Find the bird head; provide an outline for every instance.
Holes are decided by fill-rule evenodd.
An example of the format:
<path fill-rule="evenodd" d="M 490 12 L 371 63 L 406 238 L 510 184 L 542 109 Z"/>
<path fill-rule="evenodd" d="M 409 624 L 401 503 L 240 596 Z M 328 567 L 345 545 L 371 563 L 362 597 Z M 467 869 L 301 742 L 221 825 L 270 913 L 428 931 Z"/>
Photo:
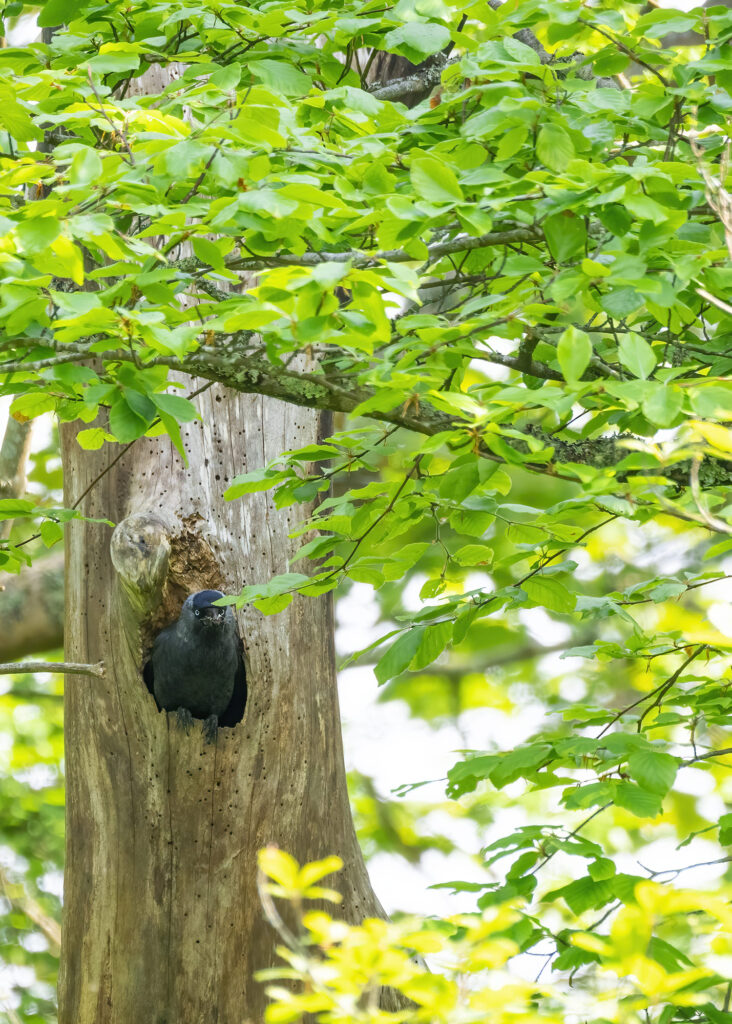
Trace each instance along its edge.
<path fill-rule="evenodd" d="M 218 590 L 204 590 L 191 595 L 186 599 L 183 608 L 200 628 L 208 630 L 223 626 L 228 614 L 232 614 L 227 606 L 218 606 L 213 603 L 225 596 Z"/>

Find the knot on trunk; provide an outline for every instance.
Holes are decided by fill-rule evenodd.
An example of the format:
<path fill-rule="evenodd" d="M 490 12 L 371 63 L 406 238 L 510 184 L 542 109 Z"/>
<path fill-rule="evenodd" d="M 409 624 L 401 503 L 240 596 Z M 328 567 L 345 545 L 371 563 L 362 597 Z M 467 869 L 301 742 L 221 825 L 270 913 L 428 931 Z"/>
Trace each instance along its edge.
<path fill-rule="evenodd" d="M 149 511 L 130 515 L 119 523 L 113 533 L 111 543 L 111 558 L 121 584 L 136 615 L 141 619 L 150 615 L 159 603 L 163 587 L 167 576 L 170 558 L 172 525 L 158 514 Z"/>

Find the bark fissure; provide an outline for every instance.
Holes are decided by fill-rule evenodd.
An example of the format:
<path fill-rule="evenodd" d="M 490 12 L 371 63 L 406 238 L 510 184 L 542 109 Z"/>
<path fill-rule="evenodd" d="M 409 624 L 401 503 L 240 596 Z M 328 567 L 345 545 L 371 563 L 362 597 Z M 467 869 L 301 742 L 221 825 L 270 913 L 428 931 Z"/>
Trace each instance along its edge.
<path fill-rule="evenodd" d="M 169 854 L 169 877 L 174 877 L 174 836 L 172 802 L 170 798 L 171 774 L 171 743 L 167 742 L 167 767 L 165 784 L 167 793 L 166 802 L 168 810 L 168 825 L 169 829 L 167 842 Z M 172 993 L 172 929 L 173 903 L 171 898 L 168 903 L 166 955 L 165 959 L 166 969 L 166 1005 L 170 1005 Z M 169 719 L 167 725 L 170 730 Z"/>

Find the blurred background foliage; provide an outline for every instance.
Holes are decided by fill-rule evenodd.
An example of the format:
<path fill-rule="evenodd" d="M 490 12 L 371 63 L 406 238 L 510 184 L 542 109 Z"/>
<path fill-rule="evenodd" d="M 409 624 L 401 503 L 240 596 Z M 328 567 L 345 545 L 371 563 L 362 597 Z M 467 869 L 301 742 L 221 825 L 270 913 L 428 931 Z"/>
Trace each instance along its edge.
<path fill-rule="evenodd" d="M 452 450 L 392 428 L 340 420 L 336 430 L 363 429 L 368 454 L 333 477 L 334 510 L 342 510 L 354 488 L 376 487 L 356 497 L 349 512 L 375 514 L 404 479 L 414 488 L 372 540 L 371 564 L 353 564 L 337 595 L 346 748 L 355 821 L 379 896 L 389 911 L 408 910 L 453 919 L 417 926 L 459 942 L 471 935 L 469 972 L 500 966 L 499 1008 L 489 1002 L 492 974 L 472 1010 L 495 1021 L 514 1019 L 680 1020 L 732 1024 L 730 888 L 732 713 L 730 681 L 732 538 L 706 528 L 687 489 L 660 472 L 693 456 L 711 454 L 728 471 L 727 390 L 708 397 L 708 374 L 729 375 L 729 307 L 704 309 L 712 337 L 698 338 L 698 278 L 724 296 L 730 285 L 721 228 L 703 204 L 704 188 L 692 158 L 667 180 L 656 167 L 656 200 L 643 193 L 624 147 L 644 150 L 639 159 L 681 165 L 661 157 L 666 138 L 679 128 L 672 96 L 699 106 L 712 160 L 720 161 L 724 143 L 714 127 L 729 111 L 730 69 L 707 56 L 691 70 L 658 40 L 699 20 L 652 9 L 634 27 L 639 53 L 684 81 L 674 92 L 651 78 L 639 88 L 627 118 L 620 92 L 604 98 L 585 125 L 586 79 L 571 80 L 563 114 L 515 44 L 509 57 L 488 45 L 486 60 L 500 62 L 495 81 L 519 92 L 523 110 L 570 118 L 573 139 L 598 156 L 587 181 L 569 178 L 567 204 L 587 204 L 582 217 L 547 211 L 542 190 L 528 192 L 509 162 L 497 206 L 544 218 L 549 248 L 540 262 L 523 253 L 471 256 L 465 266 L 480 279 L 493 259 L 506 305 L 503 341 L 512 352 L 522 329 L 510 306 L 516 298 L 540 322 L 551 296 L 560 304 L 581 289 L 588 302 L 610 264 L 619 272 L 607 312 L 625 327 L 617 351 L 611 330 L 599 326 L 594 348 L 623 375 L 623 389 L 578 382 L 553 320 L 537 353 L 550 373 L 543 380 L 501 367 L 504 351 L 438 355 L 415 391 L 432 386 L 429 371 L 454 387 L 455 410 L 464 401 L 506 462 L 497 470 L 456 436 Z M 60 676 L 0 676 L 0 1012 L 10 1020 L 53 1022 L 63 857 L 63 750 Z M 621 480 L 577 462 L 574 479 L 529 474 L 501 433 L 580 443 L 616 428 L 641 434 L 648 448 L 628 454 Z M 60 524 L 11 516 L 10 549 L 48 571 L 35 597 L 21 600 L 14 577 L 4 574 L 0 624 L 7 634 L 62 594 L 57 562 Z M 402 953 L 418 936 L 382 925 L 336 936 L 323 918 L 303 922 L 321 948 L 359 942 L 372 954 L 393 944 L 407 995 L 425 994 L 428 1019 L 453 1019 L 460 977 L 426 982 L 409 973 Z M 379 673 L 380 637 L 411 628 L 438 597 L 450 605 L 452 645 Z M 36 513 L 62 503 L 56 430 L 44 417 L 36 421 L 26 486 Z M 588 238 L 573 244 L 611 172 L 621 177 L 635 221 L 614 201 L 599 215 L 610 234 L 607 265 L 578 257 Z M 631 283 L 645 287 L 657 264 L 636 259 L 635 244 L 658 260 L 672 247 L 685 282 L 647 315 L 625 307 Z M 466 102 L 458 88 L 443 95 L 443 107 L 397 135 L 399 157 L 456 125 Z M 487 100 L 476 135 L 533 162 L 534 134 L 524 126 L 506 147 L 502 113 Z M 438 317 L 422 339 L 418 321 L 372 369 L 388 393 L 392 356 L 421 346 L 432 361 L 430 331 L 445 335 Z M 553 21 L 537 29 L 548 44 L 581 36 L 579 5 L 555 4 Z M 627 52 L 594 39 L 596 74 L 633 73 Z M 568 158 L 550 147 L 537 183 L 551 185 Z M 728 11 L 714 7 L 705 22 L 728 49 Z M 684 447 L 682 401 L 706 430 Z M 475 299 L 488 337 L 494 309 L 490 284 Z M 508 30 L 542 19 L 543 5 L 527 1 Z M 412 184 L 433 193 L 432 159 L 417 165 Z M 621 38 L 627 26 L 619 9 L 593 7 Z M 296 1019 L 300 1009 L 277 997 L 271 1020 Z M 707 495 L 727 517 L 728 492 L 711 484 Z M 425 20 L 444 18 L 447 5 L 424 0 Z M 28 652 L 60 658 L 60 637 Z M 676 232 L 678 194 L 694 219 Z M 349 520 L 338 542 L 346 552 L 358 533 Z M 569 135 L 551 120 L 548 138 L 566 147 Z M 407 239 L 418 234 L 424 218 L 409 214 Z M 684 351 L 691 388 L 669 347 Z M 660 331 L 678 301 L 671 341 Z M 346 985 L 363 982 L 355 955 Z M 57 389 L 66 370 L 35 383 Z M 32 415 L 32 388 L 15 408 Z M 661 376 L 648 382 L 647 349 Z M 449 505 L 475 496 L 464 515 Z M 538 563 L 546 572 L 520 591 Z M 82 52 L 88 40 L 79 34 L 70 45 Z M 521 991 L 512 1011 L 510 978 Z M 634 4 L 614 4 L 635 20 Z M 372 590 L 368 575 L 388 571 Z M 455 911 L 485 915 L 456 921 Z"/>
<path fill-rule="evenodd" d="M 493 783 L 485 771 L 448 782 L 445 769 L 462 763 L 460 751 L 507 752 L 525 743 L 575 737 L 578 717 L 592 721 L 593 709 L 621 709 L 653 694 L 678 667 L 680 656 L 561 658 L 565 651 L 595 643 L 628 644 L 633 624 L 611 617 L 584 623 L 581 616 L 518 608 L 477 621 L 464 640 L 424 669 L 403 672 L 378 689 L 373 684 L 374 651 L 343 669 L 341 691 L 346 713 L 345 741 L 353 812 L 365 856 L 380 867 L 375 873 L 376 890 L 390 911 L 417 911 L 411 888 L 400 894 L 401 862 L 416 876 L 416 887 L 438 884 L 445 887 L 424 894 L 424 909 L 443 915 L 451 905 L 466 910 L 532 894 L 522 881 L 537 868 L 542 919 L 512 969 L 528 979 L 545 965 L 568 977 L 597 960 L 597 954 L 566 945 L 569 933 L 619 907 L 615 892 L 597 910 L 592 894 L 565 888 L 579 879 L 577 855 L 590 859 L 599 886 L 603 874 L 672 882 L 680 871 L 683 882 L 723 896 L 730 892 L 730 864 L 723 847 L 726 810 L 732 802 L 732 754 L 682 768 L 660 814 L 645 818 L 622 806 L 571 808 L 559 804 L 557 784 L 578 789 L 596 777 L 589 760 L 558 780 L 552 772 L 526 779 L 527 764 Z M 0 864 L 2 868 L 0 951 L 3 1010 L 10 1020 L 52 1022 L 63 863 L 63 781 L 62 678 L 45 674 L 0 677 Z M 726 580 L 645 600 L 644 594 L 670 576 L 732 569 L 732 559 L 708 531 L 669 518 L 648 530 L 620 520 L 610 523 L 575 553 L 584 594 L 592 598 L 639 588 L 633 616 L 646 629 L 727 644 L 732 625 Z M 445 560 L 439 544 L 433 544 L 402 579 L 374 590 L 362 583 L 346 583 L 338 593 L 339 647 L 343 660 L 414 612 L 425 580 L 440 575 Z M 720 749 L 732 747 L 729 678 L 709 679 L 712 665 L 702 656 L 683 673 L 684 686 L 654 708 L 653 738 Z M 56 433 L 50 422 L 38 422 L 27 487 L 40 503 L 60 502 Z M 519 469 L 511 469 L 513 503 L 550 507 L 573 486 L 556 480 L 540 488 Z M 657 940 L 668 944 L 666 965 L 695 952 L 700 937 L 682 914 L 662 924 Z M 449 593 L 491 585 L 486 572 L 451 562 L 444 577 Z M 495 565 L 531 537 L 499 523 L 490 539 Z M 398 451 L 373 466 L 383 475 L 396 474 L 409 456 L 409 439 L 404 437 Z M 732 948 L 718 937 L 712 957 L 723 977 L 728 970 Z M 399 544 L 430 540 L 430 524 L 420 523 Z M 38 566 L 54 554 L 37 538 L 28 545 Z M 421 756 L 410 761 L 407 732 L 420 727 Z M 357 720 L 374 718 L 379 737 L 360 735 Z M 23 519 L 14 524 L 13 542 L 32 536 Z M 359 686 L 367 691 L 351 715 L 348 703 Z M 500 569 L 493 582 L 503 586 L 511 577 Z M 590 818 L 589 823 L 572 839 L 573 828 Z M 688 715 L 688 698 L 695 699 L 693 716 Z M 12 593 L 11 577 L 0 603 Z"/>

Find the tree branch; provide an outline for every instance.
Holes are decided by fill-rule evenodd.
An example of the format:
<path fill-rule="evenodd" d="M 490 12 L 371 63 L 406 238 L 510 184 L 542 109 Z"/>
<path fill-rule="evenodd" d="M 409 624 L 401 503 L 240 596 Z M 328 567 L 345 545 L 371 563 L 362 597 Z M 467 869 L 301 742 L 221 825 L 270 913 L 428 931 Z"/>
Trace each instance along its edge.
<path fill-rule="evenodd" d="M 63 646 L 64 626 L 64 559 L 62 553 L 55 553 L 35 561 L 17 576 L 5 575 L 4 589 L 0 594 L 0 621 L 4 627 L 0 631 L 0 660 L 13 661 L 26 656 L 59 649 Z"/>
<path fill-rule="evenodd" d="M 0 663 L 0 675 L 10 675 L 43 672 L 92 676 L 98 678 L 105 678 L 104 664 L 100 662 L 94 665 L 81 663 L 64 662 L 29 661 L 23 662 Z"/>
<path fill-rule="evenodd" d="M 25 492 L 25 468 L 31 444 L 31 420 L 22 424 L 9 415 L 0 452 L 0 499 L 17 498 Z M 12 520 L 0 521 L 0 539 L 8 538 L 12 526 Z"/>
<path fill-rule="evenodd" d="M 283 254 L 267 257 L 238 257 L 225 263 L 228 269 L 254 272 L 273 267 L 295 266 L 310 267 L 326 262 L 343 263 L 349 262 L 355 267 L 362 268 L 382 262 L 409 262 L 415 260 L 415 256 L 403 249 L 379 250 L 372 253 L 351 249 L 343 251 L 306 252 L 302 254 Z M 501 230 L 492 231 L 479 236 L 472 236 L 462 233 L 448 240 L 427 244 L 428 261 L 431 262 L 446 255 L 494 246 L 522 243 L 536 243 L 544 240 L 544 232 L 537 226 L 512 225 Z M 207 267 L 195 258 L 187 258 L 176 262 L 176 266 L 185 271 L 208 271 Z"/>
<path fill-rule="evenodd" d="M 732 755 L 732 748 L 722 748 L 697 755 L 681 763 L 685 766 L 689 766 L 697 762 L 723 756 Z"/>
<path fill-rule="evenodd" d="M 427 94 L 441 83 L 442 71 L 448 66 L 457 62 L 459 58 L 455 58 L 451 62 L 444 54 L 438 54 L 432 62 L 425 62 L 425 66 L 420 66 L 414 73 L 394 80 L 384 85 L 376 84 L 369 91 L 371 95 L 382 101 L 399 102 L 421 94 Z"/>
<path fill-rule="evenodd" d="M 299 405 L 340 412 L 352 412 L 375 395 L 376 391 L 356 385 L 351 377 L 301 372 L 274 366 L 261 356 L 237 356 L 234 335 L 226 351 L 218 356 L 206 352 L 177 364 L 178 368 L 245 393 L 260 393 Z M 558 439 L 536 428 L 528 428 L 526 445 L 515 438 L 503 438 L 511 447 L 528 453 L 528 437 L 534 437 L 555 450 L 552 462 L 525 462 L 521 465 L 526 470 L 572 480 L 576 478 L 557 471 L 556 464 L 577 463 L 602 468 L 615 466 L 628 456 L 629 451 L 624 442 L 639 440 L 632 435 L 617 435 L 573 442 Z M 471 430 L 473 425 L 441 412 L 422 401 L 417 408 L 411 403 L 391 409 L 370 409 L 366 415 L 370 418 L 430 436 L 444 431 Z M 732 485 L 732 461 L 705 459 L 702 468 L 703 485 L 707 487 Z M 689 460 L 670 467 L 655 466 L 653 472 L 682 487 L 689 486 Z M 506 461 L 481 442 L 477 453 L 483 457 L 501 463 Z M 513 362 L 514 357 L 497 356 L 496 361 L 513 360 L 503 363 L 523 371 L 524 367 Z M 532 361 L 532 368 L 539 377 L 551 369 Z M 167 361 L 169 357 L 157 357 L 156 362 Z"/>
<path fill-rule="evenodd" d="M 238 392 L 267 395 L 299 406 L 346 413 L 353 412 L 377 394 L 375 390 L 357 385 L 347 374 L 304 372 L 273 364 L 259 353 L 246 351 L 251 339 L 250 332 L 239 332 L 221 339 L 215 349 L 204 348 L 184 358 L 160 355 L 138 363 L 139 367 L 163 366 L 219 383 Z M 561 440 L 536 428 L 528 427 L 526 443 L 510 436 L 502 439 L 521 454 L 529 454 L 529 438 L 534 437 L 553 449 L 554 456 L 551 462 L 520 462 L 523 469 L 576 482 L 576 476 L 559 472 L 556 465 L 574 463 L 601 468 L 614 467 L 629 455 L 625 442 L 639 440 L 630 434 L 575 441 Z M 473 424 L 441 412 L 429 404 L 429 396 L 419 403 L 400 404 L 390 409 L 368 409 L 367 417 L 429 436 L 461 429 L 474 431 Z M 700 469 L 700 480 L 704 488 L 732 485 L 732 461 L 706 458 Z M 686 460 L 669 467 L 655 466 L 653 472 L 684 488 L 689 485 L 690 462 Z M 16 362 L 0 364 L 0 374 L 30 372 L 55 364 L 53 357 L 33 363 Z M 106 353 L 94 353 L 94 358 L 104 362 L 130 362 L 134 358 L 128 350 L 114 350 Z M 485 352 L 481 357 L 524 371 L 526 366 L 520 358 Z M 505 460 L 481 441 L 476 451 L 480 456 L 503 464 Z M 542 378 L 557 372 L 532 360 L 532 373 Z M 75 353 L 75 361 L 82 362 L 85 354 Z M 59 361 L 71 361 L 64 354 Z"/>
<path fill-rule="evenodd" d="M 398 78 L 384 85 L 377 83 L 369 90 L 371 95 L 382 101 L 399 102 L 426 95 L 441 83 L 442 73 L 446 67 L 459 62 L 459 57 L 449 60 L 445 54 L 438 54 L 430 61 L 426 61 L 411 74 Z M 585 55 L 578 52 L 566 61 L 561 61 L 547 51 L 530 29 L 523 28 L 513 33 L 513 38 L 528 46 L 537 53 L 543 65 L 553 66 L 559 77 L 565 77 L 568 71 L 576 69 L 581 77 L 585 79 L 594 78 L 599 88 L 619 88 L 617 81 L 612 78 L 593 76 L 589 68 L 577 68 L 585 59 Z M 499 10 L 503 5 L 503 0 L 488 0 L 489 6 L 494 10 Z"/>

